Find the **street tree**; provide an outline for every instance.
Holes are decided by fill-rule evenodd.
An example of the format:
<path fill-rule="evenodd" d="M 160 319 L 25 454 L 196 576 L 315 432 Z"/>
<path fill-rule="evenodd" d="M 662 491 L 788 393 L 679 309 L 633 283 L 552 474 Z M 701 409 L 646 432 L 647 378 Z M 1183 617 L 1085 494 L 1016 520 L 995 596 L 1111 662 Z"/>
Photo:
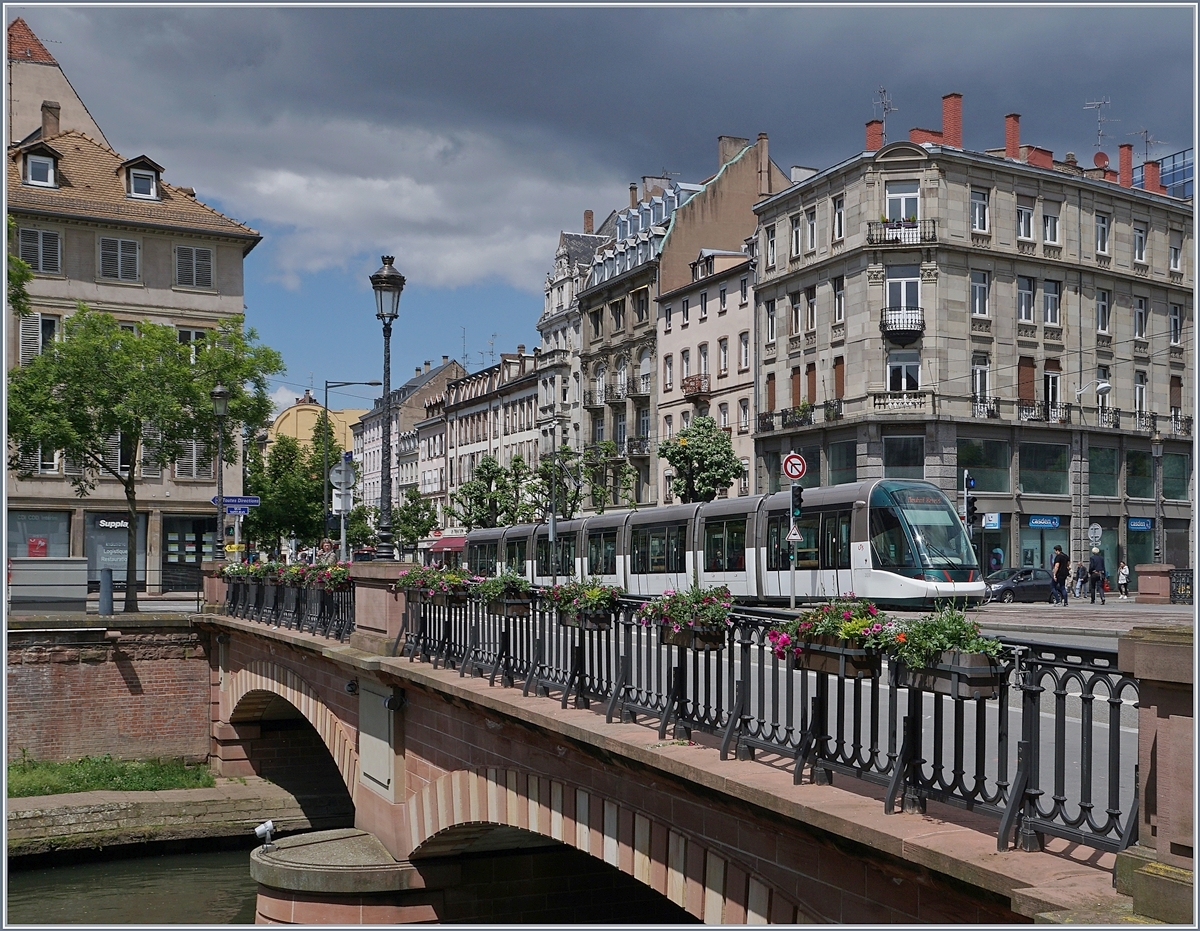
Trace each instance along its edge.
<path fill-rule="evenodd" d="M 8 279 L 7 297 L 10 310 L 19 317 L 28 316 L 31 312 L 31 306 L 26 284 L 33 278 L 32 267 L 15 252 L 10 252 L 7 259 Z M 7 225 L 9 242 L 17 241 L 18 232 L 15 220 L 10 214 L 7 218 Z"/>
<path fill-rule="evenodd" d="M 741 461 L 734 453 L 730 437 L 718 427 L 712 417 L 696 417 L 690 426 L 659 445 L 658 456 L 668 461 L 673 468 L 672 491 L 684 503 L 713 501 L 720 490 L 726 489 L 742 475 L 743 469 Z"/>
<path fill-rule="evenodd" d="M 508 473 L 493 456 L 483 456 L 476 465 L 471 478 L 461 484 L 458 490 L 450 495 L 450 507 L 457 520 L 467 529 L 490 528 L 500 526 L 500 519 L 505 510 L 508 491 Z"/>
<path fill-rule="evenodd" d="M 124 611 L 137 612 L 136 550 L 138 486 L 147 467 L 167 468 L 176 460 L 197 451 L 210 456 L 220 429 L 225 463 L 236 463 L 239 445 L 234 441 L 247 427 L 255 431 L 265 423 L 273 408 L 267 393 L 267 378 L 284 370 L 278 352 L 258 343 L 254 329 L 246 330 L 241 315 L 226 319 L 214 332 L 190 344 L 181 344 L 174 327 L 143 321 L 132 331 L 124 329 L 113 316 L 80 305 L 64 324 L 64 340 L 48 344 L 40 355 L 9 374 L 8 423 L 10 466 L 17 474 L 26 474 L 39 448 L 58 450 L 76 467 L 70 480 L 80 498 L 92 493 L 101 475 L 117 480 L 123 488 L 129 520 Z M 218 421 L 213 413 L 210 392 L 219 382 L 230 390 L 227 416 Z"/>
<path fill-rule="evenodd" d="M 584 481 L 587 485 L 593 508 L 601 515 L 611 505 L 635 506 L 634 484 L 638 473 L 626 458 L 618 456 L 617 444 L 609 439 L 587 448 L 581 460 L 581 473 Z"/>
<path fill-rule="evenodd" d="M 347 516 L 346 525 L 347 545 L 353 550 L 374 547 L 378 540 L 378 527 L 379 513 L 378 508 L 359 503 L 355 506 Z"/>
<path fill-rule="evenodd" d="M 278 548 L 280 539 L 294 538 L 307 544 L 319 539 L 322 532 L 323 488 L 319 472 L 315 471 L 311 455 L 292 436 L 278 435 L 268 450 L 265 459 L 254 449 L 248 454 L 246 487 L 247 493 L 259 496 L 261 502 L 244 521 L 247 537 L 270 544 L 271 548 Z"/>
<path fill-rule="evenodd" d="M 569 446 L 564 443 L 557 453 L 539 460 L 533 490 L 540 520 L 548 518 L 552 505 L 558 519 L 568 520 L 574 518 L 578 513 L 582 502 L 583 492 L 579 458 Z"/>
<path fill-rule="evenodd" d="M 402 504 L 393 509 L 393 530 L 396 537 L 406 548 L 415 548 L 420 540 L 429 535 L 439 524 L 436 508 L 431 500 L 422 496 L 417 486 L 412 485 L 407 488 Z"/>

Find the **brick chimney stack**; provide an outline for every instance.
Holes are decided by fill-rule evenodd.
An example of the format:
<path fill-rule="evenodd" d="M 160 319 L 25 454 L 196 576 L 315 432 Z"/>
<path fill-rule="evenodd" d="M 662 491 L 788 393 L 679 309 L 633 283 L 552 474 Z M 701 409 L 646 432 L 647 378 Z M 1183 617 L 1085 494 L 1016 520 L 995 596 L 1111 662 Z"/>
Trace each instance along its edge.
<path fill-rule="evenodd" d="M 57 135 L 60 131 L 60 116 L 61 108 L 59 103 L 55 101 L 44 100 L 41 105 L 42 125 L 42 139 Z"/>
<path fill-rule="evenodd" d="M 942 102 L 943 113 L 942 118 L 942 130 L 943 144 L 962 149 L 962 102 L 963 96 L 960 92 L 943 95 Z"/>
<path fill-rule="evenodd" d="M 1019 124 L 1020 114 L 1016 113 L 1010 113 L 1005 116 L 1005 158 L 1012 160 L 1019 160 L 1020 154 L 1020 128 Z"/>
<path fill-rule="evenodd" d="M 583 232 L 586 234 L 594 234 L 594 216 L 593 211 L 589 209 L 584 211 L 583 216 Z"/>
<path fill-rule="evenodd" d="M 882 146 L 883 124 L 881 120 L 873 120 L 866 123 L 866 144 L 865 151 L 871 152 L 879 150 Z"/>
<path fill-rule="evenodd" d="M 638 204 L 638 187 L 636 183 L 631 183 L 629 186 L 629 207 L 632 209 L 636 208 Z"/>
<path fill-rule="evenodd" d="M 1133 145 L 1129 143 L 1119 145 L 1119 185 L 1128 188 L 1132 187 L 1133 157 Z"/>
<path fill-rule="evenodd" d="M 1165 188 L 1161 185 L 1160 176 L 1160 163 L 1156 160 L 1149 160 L 1144 162 L 1143 167 L 1143 190 L 1148 192 L 1161 194 L 1166 193 Z"/>

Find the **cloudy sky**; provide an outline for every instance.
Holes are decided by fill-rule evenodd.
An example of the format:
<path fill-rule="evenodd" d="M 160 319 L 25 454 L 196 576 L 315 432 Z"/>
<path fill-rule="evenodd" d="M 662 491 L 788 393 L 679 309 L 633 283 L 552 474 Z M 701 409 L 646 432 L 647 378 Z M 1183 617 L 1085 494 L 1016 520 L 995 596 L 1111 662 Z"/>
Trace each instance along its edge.
<path fill-rule="evenodd" d="M 479 8 L 347 8 L 125 7 L 8 5 L 8 20 L 22 15 L 58 61 L 114 147 L 126 157 L 145 153 L 166 167 L 167 181 L 196 188 L 201 198 L 265 234 L 245 265 L 248 320 L 289 365 L 276 390 L 289 401 L 308 384 L 382 377 L 381 337 L 367 278 L 388 252 L 408 279 L 393 343 L 393 384 L 403 381 L 421 361 L 451 355 L 476 370 L 496 353 L 536 343 L 544 280 L 561 229 L 580 230 L 585 208 L 601 219 L 626 201 L 629 182 L 664 170 L 700 182 L 717 169 L 717 135 L 768 136 L 777 164 L 824 167 L 860 151 L 881 86 L 897 110 L 888 120 L 889 139 L 905 138 L 910 127 L 940 128 L 942 94 L 962 92 L 965 148 L 1003 147 L 1004 114 L 1020 112 L 1022 140 L 1090 162 L 1097 140 L 1096 112 L 1083 104 L 1107 98 L 1104 147 L 1114 160 L 1119 143 L 1133 142 L 1140 163 L 1143 129 L 1162 142 L 1152 158 L 1192 146 L 1195 24 L 1191 6 L 791 6 L 483 9 Z M 331 393 L 331 406 L 369 406 L 370 388 Z"/>

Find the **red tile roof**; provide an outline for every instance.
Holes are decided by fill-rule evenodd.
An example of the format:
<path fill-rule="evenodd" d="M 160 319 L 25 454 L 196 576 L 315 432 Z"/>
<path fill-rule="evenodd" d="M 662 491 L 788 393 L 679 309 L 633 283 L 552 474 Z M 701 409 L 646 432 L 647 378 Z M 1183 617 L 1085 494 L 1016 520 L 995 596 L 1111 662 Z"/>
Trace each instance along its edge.
<path fill-rule="evenodd" d="M 23 19 L 18 17 L 8 26 L 8 59 L 38 62 L 48 64 L 57 64 L 57 62 L 35 35 Z"/>

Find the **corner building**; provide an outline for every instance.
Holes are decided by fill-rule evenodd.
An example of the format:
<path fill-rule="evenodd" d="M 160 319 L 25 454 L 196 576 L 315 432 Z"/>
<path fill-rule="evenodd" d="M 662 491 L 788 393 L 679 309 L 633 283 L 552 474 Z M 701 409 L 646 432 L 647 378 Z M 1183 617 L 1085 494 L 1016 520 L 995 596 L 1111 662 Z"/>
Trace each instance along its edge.
<path fill-rule="evenodd" d="M 1093 168 L 1021 142 L 1018 114 L 1004 117 L 1004 147 L 976 153 L 962 148 L 962 97 L 943 97 L 943 130 L 912 129 L 907 140 L 883 144 L 881 122 L 868 122 L 866 150 L 759 203 L 755 331 L 757 359 L 756 491 L 780 489 L 780 458 L 794 448 L 807 458 L 809 487 L 882 477 L 928 479 L 962 502 L 963 469 L 970 469 L 983 521 L 973 536 L 984 571 L 1010 566 L 1048 566 L 1056 543 L 1078 561 L 1089 551 L 1088 528 L 1098 523 L 1107 566 L 1154 562 L 1156 544 L 1167 564 L 1192 565 L 1193 255 L 1192 203 L 1165 195 L 1155 162 L 1143 165 L 1143 189 L 1133 188 L 1132 146 L 1121 146 L 1119 171 L 1098 154 Z M 1153 456 L 1156 432 L 1162 457 Z"/>

